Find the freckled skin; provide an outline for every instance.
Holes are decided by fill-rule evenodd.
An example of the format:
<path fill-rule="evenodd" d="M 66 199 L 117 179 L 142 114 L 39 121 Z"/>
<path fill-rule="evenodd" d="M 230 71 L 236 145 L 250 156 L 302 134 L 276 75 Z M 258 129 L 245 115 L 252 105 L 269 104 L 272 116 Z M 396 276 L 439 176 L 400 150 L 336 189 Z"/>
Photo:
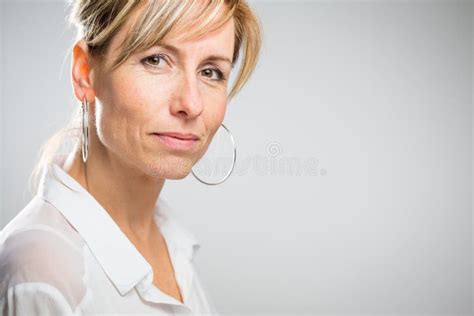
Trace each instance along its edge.
<path fill-rule="evenodd" d="M 156 170 L 163 170 L 158 176 L 169 179 L 179 179 L 185 177 L 191 170 L 180 166 L 187 165 L 189 168 L 204 155 L 212 138 L 222 122 L 225 114 L 227 102 L 227 83 L 215 82 L 201 73 L 204 68 L 198 69 L 200 60 L 210 54 L 218 52 L 226 56 L 233 56 L 233 40 L 234 28 L 232 19 L 223 28 L 201 39 L 184 42 L 165 38 L 164 42 L 180 48 L 184 52 L 183 59 L 170 66 L 162 59 L 156 69 L 151 66 L 144 66 L 140 59 L 147 57 L 147 54 L 138 54 L 131 57 L 114 72 L 101 71 L 96 80 L 101 83 L 97 93 L 95 107 L 96 111 L 97 136 L 104 145 L 122 159 L 142 170 L 157 175 Z M 148 133 L 164 131 L 189 131 L 198 134 L 201 138 L 198 148 L 190 153 L 181 153 L 171 152 L 156 142 Z M 221 68 L 230 71 L 230 66 L 223 62 Z M 159 49 L 150 49 L 150 54 L 163 52 Z"/>

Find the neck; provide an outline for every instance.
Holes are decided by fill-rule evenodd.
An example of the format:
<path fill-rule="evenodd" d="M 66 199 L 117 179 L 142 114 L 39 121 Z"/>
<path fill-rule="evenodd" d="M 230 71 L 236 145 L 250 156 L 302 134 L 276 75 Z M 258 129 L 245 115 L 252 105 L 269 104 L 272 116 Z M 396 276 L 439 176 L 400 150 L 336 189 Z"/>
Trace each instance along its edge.
<path fill-rule="evenodd" d="M 104 147 L 89 151 L 89 156 L 85 164 L 82 159 L 80 147 L 67 158 L 63 168 L 91 194 L 110 215 L 125 234 L 136 241 L 145 243 L 153 236 L 156 229 L 154 215 L 157 200 L 164 184 L 164 179 L 158 179 L 150 176 L 138 169 L 125 163 L 116 156 L 107 152 Z"/>

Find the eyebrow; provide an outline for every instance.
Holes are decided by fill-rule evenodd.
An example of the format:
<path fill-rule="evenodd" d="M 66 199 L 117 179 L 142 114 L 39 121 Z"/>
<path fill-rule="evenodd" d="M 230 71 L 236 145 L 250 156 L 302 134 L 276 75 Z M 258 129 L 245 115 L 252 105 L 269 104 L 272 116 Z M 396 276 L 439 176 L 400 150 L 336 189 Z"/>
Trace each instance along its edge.
<path fill-rule="evenodd" d="M 210 55 L 204 60 L 207 61 L 223 61 L 227 62 L 233 66 L 233 64 L 231 60 L 227 57 L 219 55 L 216 55 L 212 54 L 214 55 Z M 165 48 L 166 49 L 174 53 L 175 55 L 180 56 L 182 55 L 180 50 L 176 47 L 168 44 L 160 43 L 162 44 L 157 44 L 156 46 Z"/>

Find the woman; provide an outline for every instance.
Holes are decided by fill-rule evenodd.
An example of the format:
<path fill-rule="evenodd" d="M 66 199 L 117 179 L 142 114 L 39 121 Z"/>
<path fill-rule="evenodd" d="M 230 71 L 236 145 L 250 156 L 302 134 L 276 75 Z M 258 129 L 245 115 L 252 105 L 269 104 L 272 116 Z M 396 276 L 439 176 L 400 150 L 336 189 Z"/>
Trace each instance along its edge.
<path fill-rule="evenodd" d="M 160 1 L 106 0 L 98 1 L 76 0 L 72 2 L 71 20 L 78 28 L 78 37 L 72 49 L 72 76 L 73 92 L 80 105 L 69 127 L 58 133 L 43 149 L 36 171 L 40 178 L 35 197 L 3 230 L 0 236 L 0 306 L 3 314 L 41 315 L 115 313 L 136 314 L 188 314 L 195 315 L 216 313 L 202 287 L 192 263 L 192 258 L 199 246 L 197 239 L 174 218 L 169 206 L 160 194 L 166 179 L 182 179 L 190 173 L 192 167 L 204 154 L 223 120 L 228 102 L 242 87 L 255 67 L 260 45 L 260 29 L 257 19 L 244 1 Z M 241 68 L 229 95 L 227 82 L 241 50 L 243 50 Z M 74 146 L 66 155 L 55 154 L 62 145 L 72 139 Z"/>

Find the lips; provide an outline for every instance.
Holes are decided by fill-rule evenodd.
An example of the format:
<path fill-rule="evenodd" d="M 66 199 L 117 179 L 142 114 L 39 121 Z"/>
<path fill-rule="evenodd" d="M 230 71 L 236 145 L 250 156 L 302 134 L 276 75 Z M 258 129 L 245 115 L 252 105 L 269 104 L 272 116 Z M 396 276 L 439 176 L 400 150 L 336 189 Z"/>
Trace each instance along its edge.
<path fill-rule="evenodd" d="M 171 133 L 167 132 L 168 133 L 153 133 L 152 136 L 157 140 L 158 140 L 161 145 L 166 147 L 170 150 L 175 151 L 189 151 L 195 149 L 199 139 L 195 134 L 187 133 L 174 133 L 176 132 Z"/>
<path fill-rule="evenodd" d="M 198 140 L 199 138 L 197 135 L 190 133 L 169 132 L 168 132 L 165 132 L 161 133 L 154 133 L 152 134 L 160 135 L 164 136 L 171 137 L 183 140 Z"/>

